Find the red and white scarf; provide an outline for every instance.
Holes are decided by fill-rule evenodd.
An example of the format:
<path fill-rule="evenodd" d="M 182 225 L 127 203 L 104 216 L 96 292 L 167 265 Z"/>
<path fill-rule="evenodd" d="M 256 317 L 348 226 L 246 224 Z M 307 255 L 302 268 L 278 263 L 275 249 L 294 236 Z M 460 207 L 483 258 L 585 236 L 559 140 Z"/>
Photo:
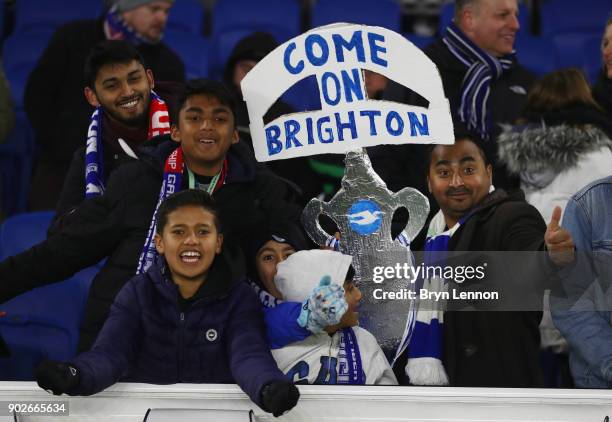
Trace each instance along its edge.
<path fill-rule="evenodd" d="M 147 235 L 141 256 L 140 256 L 136 273 L 139 274 L 146 272 L 155 260 L 157 253 L 153 239 L 156 232 L 156 222 L 158 209 L 163 201 L 172 194 L 181 190 L 183 174 L 187 169 L 184 162 L 182 148 L 178 147 L 167 157 L 164 167 L 163 181 L 158 200 Z M 219 190 L 225 182 L 229 162 L 225 159 L 221 170 L 214 178 L 209 186 L 208 191 L 211 195 Z M 191 190 L 195 186 L 189 186 Z"/>
<path fill-rule="evenodd" d="M 100 157 L 103 157 L 103 147 L 101 129 L 102 118 L 101 117 L 102 109 L 99 105 L 91 116 L 91 122 L 88 129 L 85 160 L 86 164 L 85 169 L 85 198 L 91 198 L 103 194 L 105 189 L 104 162 Z M 155 136 L 170 133 L 170 126 L 168 110 L 166 104 L 155 92 L 151 91 L 149 110 L 149 123 L 147 135 L 147 140 Z M 127 154 L 134 157 L 135 153 L 120 139 L 120 146 L 125 150 Z"/>

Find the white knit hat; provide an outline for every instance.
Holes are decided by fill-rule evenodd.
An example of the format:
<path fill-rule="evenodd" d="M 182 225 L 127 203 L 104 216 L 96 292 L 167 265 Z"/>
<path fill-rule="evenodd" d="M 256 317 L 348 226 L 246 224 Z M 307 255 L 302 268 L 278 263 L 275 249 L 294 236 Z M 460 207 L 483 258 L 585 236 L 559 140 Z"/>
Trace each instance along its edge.
<path fill-rule="evenodd" d="M 352 261 L 352 256 L 329 250 L 312 249 L 300 251 L 293 254 L 284 261 L 278 264 L 277 269 L 277 273 L 274 279 L 274 283 L 285 301 L 301 302 L 307 298 L 318 284 L 323 276 L 329 275 L 332 282 L 342 286 L 345 280 L 347 273 Z"/>

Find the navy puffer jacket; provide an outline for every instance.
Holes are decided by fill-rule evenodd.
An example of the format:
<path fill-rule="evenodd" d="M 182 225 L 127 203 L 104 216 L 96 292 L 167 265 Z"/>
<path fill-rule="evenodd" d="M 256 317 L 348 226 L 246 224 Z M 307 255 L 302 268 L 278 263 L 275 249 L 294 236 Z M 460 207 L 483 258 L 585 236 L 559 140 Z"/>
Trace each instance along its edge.
<path fill-rule="evenodd" d="M 145 273 L 132 278 L 121 290 L 112 305 L 110 314 L 92 349 L 77 356 L 72 362 L 80 371 L 80 386 L 70 393 L 76 395 L 89 395 L 100 391 L 119 381 L 141 382 L 159 384 L 184 383 L 237 383 L 255 403 L 261 406 L 261 388 L 272 381 L 285 379 L 270 353 L 266 340 L 261 304 L 251 288 L 233 268 L 239 268 L 233 254 L 225 246 L 223 253 L 216 257 L 206 282 L 205 294 L 181 312 L 177 287 L 169 278 L 169 272 L 162 257 Z"/>

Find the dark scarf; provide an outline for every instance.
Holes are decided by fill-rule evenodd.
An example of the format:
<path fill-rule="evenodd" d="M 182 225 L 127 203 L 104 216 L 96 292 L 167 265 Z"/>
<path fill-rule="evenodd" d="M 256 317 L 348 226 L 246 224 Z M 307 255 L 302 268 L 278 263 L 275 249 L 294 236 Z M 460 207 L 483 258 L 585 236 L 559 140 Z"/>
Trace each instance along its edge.
<path fill-rule="evenodd" d="M 598 103 L 608 114 L 608 118 L 612 120 L 612 79 L 608 78 L 604 70 L 603 69 L 600 73 L 597 81 L 593 88 L 593 96 Z"/>

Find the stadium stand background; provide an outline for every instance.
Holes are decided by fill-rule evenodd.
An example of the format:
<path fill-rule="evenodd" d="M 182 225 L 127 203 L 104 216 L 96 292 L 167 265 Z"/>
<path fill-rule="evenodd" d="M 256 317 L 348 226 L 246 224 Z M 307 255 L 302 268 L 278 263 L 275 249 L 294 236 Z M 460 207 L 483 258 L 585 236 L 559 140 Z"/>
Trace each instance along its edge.
<path fill-rule="evenodd" d="M 423 48 L 432 41 L 452 18 L 454 4 L 438 0 L 222 0 L 176 0 L 168 21 L 164 41 L 184 60 L 188 78 L 201 77 L 221 78 L 224 64 L 236 43 L 243 37 L 259 29 L 271 32 L 281 43 L 315 26 L 341 21 L 383 26 L 401 33 L 418 47 Z M 16 215 L 5 222 L 0 233 L 0 255 L 4 257 L 17 252 L 43 238 L 50 217 L 49 213 L 26 213 L 28 192 L 33 161 L 36 157 L 36 147 L 32 131 L 23 109 L 23 93 L 27 79 L 55 29 L 64 23 L 75 19 L 94 18 L 103 14 L 105 1 L 97 0 L 0 0 L 0 48 L 3 66 L 10 85 L 12 102 L 16 115 L 15 129 L 4 144 L 0 144 L 0 219 Z M 601 65 L 599 46 L 606 19 L 612 10 L 612 2 L 608 0 L 587 0 L 578 6 L 574 0 L 533 0 L 521 3 L 521 29 L 516 44 L 519 61 L 539 76 L 562 67 L 579 67 L 593 82 Z M 62 283 L 35 291 L 9 302 L 9 308 L 14 310 L 12 318 L 0 320 L 0 331 L 8 340 L 16 326 L 31 327 L 28 336 L 19 347 L 30 350 L 23 353 L 27 359 L 0 370 L 0 379 L 31 379 L 31 368 L 41 356 L 69 359 L 74 352 L 74 338 L 88 285 L 96 268 L 91 268 Z M 76 311 L 71 314 L 59 315 L 59 320 L 50 317 L 51 309 L 44 307 L 44 297 L 59 298 L 69 290 L 78 293 L 69 299 L 74 302 Z M 298 110 L 310 110 L 317 94 L 307 88 L 287 91 L 284 99 Z M 40 345 L 44 330 L 58 330 L 64 332 L 67 339 L 66 347 L 51 350 L 49 344 Z M 23 237 L 24 241 L 20 248 L 7 246 L 17 237 Z"/>

